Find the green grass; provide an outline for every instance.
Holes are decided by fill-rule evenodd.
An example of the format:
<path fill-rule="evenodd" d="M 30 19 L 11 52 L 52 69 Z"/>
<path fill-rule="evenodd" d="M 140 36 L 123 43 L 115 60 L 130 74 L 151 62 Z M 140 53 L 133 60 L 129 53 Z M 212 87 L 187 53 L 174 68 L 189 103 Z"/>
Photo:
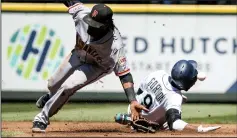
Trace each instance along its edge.
<path fill-rule="evenodd" d="M 23 132 L 20 132 L 16 131 L 18 132 L 8 131 L 3 131 L 1 134 L 2 137 L 13 137 L 14 136 L 23 134 Z"/>
<path fill-rule="evenodd" d="M 107 122 L 114 122 L 113 118 L 115 114 L 120 113 L 126 113 L 127 109 L 127 104 L 123 103 L 102 103 L 104 104 L 96 103 L 69 103 L 64 106 L 62 110 L 61 110 L 54 116 L 49 120 L 54 121 L 89 121 L 102 122 L 100 121 Z M 182 119 L 190 123 L 236 123 L 237 118 L 236 117 L 236 105 L 232 104 L 184 104 L 182 107 Z M 32 121 L 35 115 L 41 111 L 37 108 L 36 108 L 34 103 L 2 103 L 2 121 Z"/>
<path fill-rule="evenodd" d="M 212 116 L 204 118 L 184 118 L 184 120 L 190 123 L 196 123 L 200 124 L 201 123 L 216 124 L 233 124 L 237 123 L 237 119 L 236 114 L 234 115 L 230 115 L 220 116 L 216 116 L 212 117 Z"/>

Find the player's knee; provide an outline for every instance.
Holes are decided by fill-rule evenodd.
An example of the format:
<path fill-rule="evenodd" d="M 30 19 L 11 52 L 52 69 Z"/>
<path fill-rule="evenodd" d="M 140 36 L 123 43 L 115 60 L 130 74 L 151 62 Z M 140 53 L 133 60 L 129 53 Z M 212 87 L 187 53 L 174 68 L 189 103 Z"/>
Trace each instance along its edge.
<path fill-rule="evenodd" d="M 75 92 L 81 88 L 82 88 L 83 85 L 77 84 L 76 84 L 72 82 L 73 83 L 64 83 L 61 88 L 62 88 L 65 93 L 70 96 L 71 95 L 75 93 Z"/>
<path fill-rule="evenodd" d="M 181 119 L 181 115 L 179 111 L 176 109 L 171 109 L 173 108 L 169 109 L 170 110 L 166 111 L 166 119 L 170 130 L 173 130 L 173 124 L 176 120 Z"/>
<path fill-rule="evenodd" d="M 47 85 L 50 92 L 52 91 L 53 87 L 52 83 L 52 79 L 49 79 Z"/>
<path fill-rule="evenodd" d="M 62 89 L 66 92 L 67 92 L 67 93 L 72 91 L 73 89 L 74 88 L 69 85 L 62 85 Z"/>
<path fill-rule="evenodd" d="M 48 90 L 51 92 L 55 92 L 56 90 L 56 84 L 55 86 L 54 81 L 51 77 L 48 81 L 47 86 L 48 86 Z"/>

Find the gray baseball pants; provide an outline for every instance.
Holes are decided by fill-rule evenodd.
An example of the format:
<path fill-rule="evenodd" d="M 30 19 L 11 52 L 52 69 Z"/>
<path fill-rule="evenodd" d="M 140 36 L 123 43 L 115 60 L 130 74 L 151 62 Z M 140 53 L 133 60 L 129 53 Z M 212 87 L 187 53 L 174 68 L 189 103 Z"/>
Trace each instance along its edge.
<path fill-rule="evenodd" d="M 110 72 L 106 72 L 96 65 L 82 63 L 79 58 L 79 56 L 76 50 L 66 57 L 60 66 L 57 71 L 48 81 L 48 88 L 50 92 L 51 98 L 47 102 L 40 113 L 35 116 L 34 121 L 38 121 L 48 125 L 49 123 L 49 118 L 56 114 L 75 92 L 83 87 L 96 81 L 109 73 Z"/>

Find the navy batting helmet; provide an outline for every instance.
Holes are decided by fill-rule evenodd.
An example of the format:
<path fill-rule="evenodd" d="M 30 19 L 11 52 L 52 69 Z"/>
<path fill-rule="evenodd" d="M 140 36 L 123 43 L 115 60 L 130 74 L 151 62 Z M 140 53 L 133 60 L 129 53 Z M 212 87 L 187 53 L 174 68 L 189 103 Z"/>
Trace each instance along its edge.
<path fill-rule="evenodd" d="M 196 68 L 197 68 L 197 62 L 193 60 L 181 60 L 177 62 L 176 62 L 172 69 L 171 74 L 172 81 L 178 89 L 187 91 L 194 85 L 197 80 L 197 76 L 198 72 Z"/>

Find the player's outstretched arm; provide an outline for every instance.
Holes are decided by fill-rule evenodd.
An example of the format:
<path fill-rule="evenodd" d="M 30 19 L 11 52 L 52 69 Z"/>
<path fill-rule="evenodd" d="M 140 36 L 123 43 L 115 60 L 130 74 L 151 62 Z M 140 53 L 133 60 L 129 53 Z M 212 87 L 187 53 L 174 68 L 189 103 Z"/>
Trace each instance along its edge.
<path fill-rule="evenodd" d="M 202 127 L 202 125 L 196 126 L 189 124 L 182 120 L 181 121 L 181 116 L 180 112 L 176 109 L 170 108 L 172 109 L 169 109 L 166 113 L 166 119 L 168 123 L 169 129 L 171 130 L 175 130 L 180 131 L 187 130 L 195 132 L 199 132 L 199 133 L 212 131 L 220 128 L 220 126 L 208 127 Z"/>
<path fill-rule="evenodd" d="M 184 131 L 185 130 L 193 131 L 201 133 L 206 132 L 213 131 L 220 128 L 220 126 L 205 127 L 201 126 L 203 125 L 196 126 L 189 124 L 188 124 L 184 127 Z"/>
<path fill-rule="evenodd" d="M 83 18 L 91 12 L 91 9 L 82 4 L 79 0 L 67 0 L 62 2 L 64 3 L 64 4 L 67 8 L 68 6 L 68 13 L 72 16 L 77 34 L 77 38 L 78 38 L 78 34 L 83 42 L 87 41 L 88 37 L 87 32 L 87 25 L 83 20 Z M 77 42 L 75 43 L 78 43 L 78 39 L 76 39 Z"/>
<path fill-rule="evenodd" d="M 131 112 L 132 116 L 131 115 L 132 120 L 136 120 L 139 119 L 141 110 L 143 110 L 147 111 L 149 110 L 137 102 L 135 95 L 135 93 L 133 85 L 133 79 L 131 73 L 127 73 L 127 74 L 120 76 L 119 77 L 125 92 L 128 99 L 130 103 Z"/>
<path fill-rule="evenodd" d="M 116 51 L 118 59 L 115 67 L 114 70 L 115 73 L 119 78 L 123 87 L 129 102 L 130 102 L 131 117 L 133 121 L 134 120 L 139 119 L 141 110 L 148 111 L 150 111 L 149 110 L 137 102 L 133 85 L 133 78 L 131 72 L 130 74 L 130 69 L 128 66 L 127 60 L 124 47 L 122 47 L 122 49 L 121 47 L 117 53 Z"/>
<path fill-rule="evenodd" d="M 89 13 L 90 13 L 91 9 L 88 7 L 87 7 L 82 3 L 78 0 L 65 0 L 67 1 L 63 1 L 63 4 L 68 8 L 68 12 L 71 16 L 72 15 L 73 18 L 75 22 L 76 22 L 83 19 L 83 17 Z"/>

